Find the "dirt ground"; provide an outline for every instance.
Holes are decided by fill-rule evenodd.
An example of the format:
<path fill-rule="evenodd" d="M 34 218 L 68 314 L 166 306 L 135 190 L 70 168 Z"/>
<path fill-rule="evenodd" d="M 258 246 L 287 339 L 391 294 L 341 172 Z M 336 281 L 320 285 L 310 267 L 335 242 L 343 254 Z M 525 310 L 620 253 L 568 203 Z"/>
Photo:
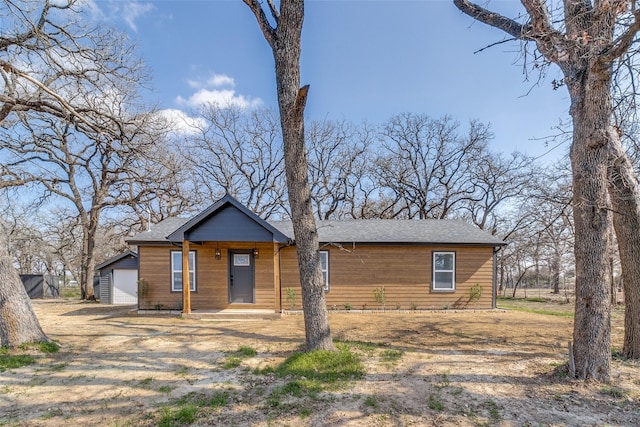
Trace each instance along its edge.
<path fill-rule="evenodd" d="M 567 345 L 572 333 L 572 318 L 505 310 L 485 311 L 394 312 L 376 313 L 330 312 L 333 338 L 370 349 L 362 354 L 367 373 L 363 379 L 311 398 L 286 397 L 286 405 L 267 404 L 269 393 L 285 380 L 252 371 L 255 367 L 275 366 L 299 347 L 304 338 L 302 315 L 287 315 L 278 320 L 210 321 L 164 316 L 136 316 L 130 312 L 131 307 L 116 307 L 68 300 L 34 301 L 34 308 L 47 335 L 61 345 L 60 353 L 38 356 L 34 365 L 0 372 L 0 426 L 158 426 L 185 395 L 211 396 L 223 390 L 229 398 L 224 404 L 198 414 L 192 425 L 313 426 L 640 426 L 640 363 L 614 360 L 612 384 L 588 383 L 568 380 L 557 367 L 566 362 Z M 243 359 L 237 368 L 224 365 L 230 353 L 245 345 L 257 350 L 257 355 Z M 622 316 L 617 312 L 613 323 L 614 347 L 622 345 Z M 402 353 L 398 361 L 385 361 L 382 353 L 387 349 Z"/>

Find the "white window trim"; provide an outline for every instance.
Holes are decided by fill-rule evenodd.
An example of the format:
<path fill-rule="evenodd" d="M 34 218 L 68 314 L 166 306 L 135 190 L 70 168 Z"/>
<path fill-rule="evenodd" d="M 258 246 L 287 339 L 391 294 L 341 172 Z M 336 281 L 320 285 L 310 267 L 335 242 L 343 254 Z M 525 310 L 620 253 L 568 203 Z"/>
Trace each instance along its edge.
<path fill-rule="evenodd" d="M 452 251 L 434 251 L 432 254 L 432 291 L 437 292 L 455 292 L 456 288 L 456 272 L 455 274 L 456 266 L 456 252 Z M 436 269 L 435 262 L 436 255 L 441 255 L 443 254 L 451 254 L 453 257 L 453 262 L 452 269 L 448 270 Z M 435 288 L 436 281 L 435 277 L 437 272 L 443 272 L 452 273 L 452 282 L 450 288 Z"/>
<path fill-rule="evenodd" d="M 324 273 L 326 273 L 326 281 L 324 284 L 324 290 L 325 292 L 329 292 L 330 288 L 329 277 L 329 251 L 325 250 L 320 250 L 319 253 L 322 261 L 322 257 L 322 256 L 326 256 L 326 269 L 322 269 L 322 262 L 321 263 L 321 269 L 323 273 L 323 277 L 324 277 Z"/>
<path fill-rule="evenodd" d="M 177 289 L 175 286 L 175 273 L 180 272 L 182 275 L 182 251 L 171 251 L 171 292 L 182 292 L 182 289 Z M 190 280 L 190 292 L 196 292 L 196 251 L 189 251 L 189 259 L 191 266 L 189 273 L 193 275 L 193 281 Z M 180 254 L 178 266 L 175 265 L 174 260 L 174 254 Z"/>

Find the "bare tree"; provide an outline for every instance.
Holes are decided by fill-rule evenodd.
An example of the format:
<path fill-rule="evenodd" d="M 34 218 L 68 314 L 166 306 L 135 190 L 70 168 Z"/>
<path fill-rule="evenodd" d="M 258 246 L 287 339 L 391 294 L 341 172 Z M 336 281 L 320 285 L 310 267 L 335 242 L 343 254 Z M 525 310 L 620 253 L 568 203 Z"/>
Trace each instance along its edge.
<path fill-rule="evenodd" d="M 383 153 L 375 162 L 377 183 L 388 190 L 394 199 L 394 217 L 400 217 L 425 219 L 430 218 L 442 219 L 449 217 L 464 204 L 474 199 L 475 186 L 473 180 L 478 160 L 486 156 L 488 140 L 492 137 L 487 125 L 471 121 L 467 135 L 460 135 L 460 125 L 447 116 L 436 120 L 424 115 L 403 114 L 392 118 L 382 128 L 381 133 Z"/>
<path fill-rule="evenodd" d="M 308 151 L 310 170 L 311 199 L 318 219 L 335 219 L 352 216 L 361 201 L 366 195 L 366 189 L 371 188 L 367 184 L 370 180 L 369 160 L 370 156 L 369 149 L 372 143 L 372 132 L 365 126 L 359 128 L 344 121 L 338 122 L 325 121 L 321 122 L 312 122 L 307 128 Z"/>
<path fill-rule="evenodd" d="M 639 193 L 636 178 L 628 172 L 630 165 L 620 147 L 619 135 L 611 125 L 612 105 L 610 96 L 613 66 L 629 49 L 640 26 L 639 13 L 632 1 L 585 1 L 565 0 L 559 3 L 540 0 L 520 0 L 526 11 L 523 23 L 486 9 L 466 0 L 452 0 L 459 9 L 473 18 L 503 31 L 515 39 L 534 43 L 541 61 L 557 64 L 564 76 L 559 84 L 567 87 L 571 101 L 570 113 L 573 121 L 573 139 L 570 154 L 573 174 L 576 274 L 576 313 L 574 327 L 574 353 L 570 365 L 576 378 L 610 381 L 610 280 L 607 245 L 609 221 L 607 186 L 611 184 L 611 200 L 618 219 L 615 221 L 621 257 L 626 260 L 625 253 L 633 260 L 640 252 L 637 247 L 640 243 L 637 233 L 630 233 L 633 226 L 637 227 Z M 640 341 L 640 328 L 633 327 L 634 341 Z M 623 271 L 634 268 L 623 260 Z M 615 180 L 616 174 L 624 178 Z M 639 288 L 634 282 L 633 289 Z"/>
<path fill-rule="evenodd" d="M 253 110 L 245 110 L 235 107 L 223 107 L 210 104 L 202 107 L 198 116 L 200 120 L 194 125 L 194 133 L 187 138 L 188 142 L 182 152 L 187 164 L 194 174 L 197 187 L 208 190 L 206 195 L 211 201 L 229 193 L 264 219 L 286 212 L 284 206 L 286 202 L 284 167 L 280 127 L 277 116 L 272 110 L 265 109 Z"/>
<path fill-rule="evenodd" d="M 516 152 L 507 157 L 499 153 L 488 152 L 483 156 L 473 160 L 473 170 L 471 174 L 471 180 L 473 184 L 474 193 L 461 208 L 469 212 L 464 216 L 469 218 L 476 226 L 491 233 L 496 234 L 500 213 L 500 208 L 512 201 L 516 201 L 526 196 L 536 173 L 540 170 L 540 166 L 535 164 L 530 157 Z"/>
<path fill-rule="evenodd" d="M 100 149 L 121 143 L 129 133 L 128 122 L 122 120 L 133 105 L 121 102 L 121 96 L 131 91 L 139 75 L 139 62 L 132 56 L 132 48 L 123 38 L 109 28 L 92 26 L 93 20 L 82 15 L 83 2 L 74 0 L 62 1 L 23 1 L 3 0 L 0 17 L 3 23 L 0 33 L 0 119 L 3 144 L 25 138 L 33 145 L 35 141 L 33 130 L 43 131 L 37 138 L 42 143 L 60 138 L 80 135 L 102 144 Z M 28 303 L 28 298 L 20 282 L 11 271 L 11 263 L 2 262 L 0 274 L 6 281 L 0 289 L 0 301 L 4 302 L 0 320 L 4 327 L 12 329 L 2 344 L 13 346 L 35 338 L 26 332 L 26 328 L 36 330 L 37 320 Z M 19 185 L 31 182 L 37 176 L 33 170 L 25 175 L 11 167 L 29 162 L 15 155 L 11 164 L 3 162 L 1 171 L 0 187 Z M 72 164 L 75 158 L 47 159 L 48 152 L 36 152 L 26 155 L 32 160 L 49 160 Z M 47 191 L 54 193 L 62 183 L 51 181 Z M 88 259 L 85 271 L 93 269 Z M 44 339 L 44 335 L 36 334 L 37 339 Z M 53 125 L 52 129 L 46 129 L 47 124 Z M 87 145 L 88 150 L 94 149 L 91 145 Z"/>
<path fill-rule="evenodd" d="M 96 238 L 102 214 L 107 208 L 124 204 L 140 199 L 149 189 L 143 186 L 135 186 L 136 192 L 132 195 L 131 174 L 139 179 L 139 160 L 143 160 L 151 150 L 151 138 L 140 137 L 138 125 L 126 124 L 126 119 L 120 120 L 123 132 L 119 139 L 107 138 L 87 132 L 78 132 L 70 123 L 51 116 L 37 113 L 23 118 L 12 127 L 17 136 L 7 135 L 2 144 L 6 160 L 2 176 L 23 183 L 37 184 L 43 188 L 45 196 L 53 196 L 67 200 L 74 207 L 83 234 L 80 270 L 80 281 L 83 299 L 93 299 L 93 281 L 95 262 Z M 138 123 L 145 127 L 145 120 L 137 116 Z M 161 180 L 162 175 L 152 177 Z"/>
<path fill-rule="evenodd" d="M 300 87 L 300 64 L 301 36 L 304 14 L 304 0 L 281 0 L 279 10 L 273 0 L 268 0 L 268 10 L 275 25 L 272 25 L 258 0 L 243 0 L 254 14 L 261 30 L 273 53 L 275 64 L 275 72 L 283 140 L 287 187 L 300 273 L 307 350 L 335 350 L 330 331 L 327 308 L 325 301 L 316 224 L 313 214 L 308 177 L 309 169 L 306 154 L 304 126 L 304 112 L 309 86 Z"/>

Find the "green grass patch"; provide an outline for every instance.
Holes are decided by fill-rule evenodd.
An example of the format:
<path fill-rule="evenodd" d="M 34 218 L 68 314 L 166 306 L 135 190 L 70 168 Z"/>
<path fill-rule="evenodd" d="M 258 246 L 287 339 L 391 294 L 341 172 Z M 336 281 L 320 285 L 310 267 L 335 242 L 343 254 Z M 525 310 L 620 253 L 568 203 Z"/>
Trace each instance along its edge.
<path fill-rule="evenodd" d="M 235 352 L 238 357 L 246 357 L 244 358 L 254 357 L 258 354 L 257 350 L 251 347 L 247 346 L 240 346 L 236 352 Z"/>
<path fill-rule="evenodd" d="M 433 410 L 438 411 L 440 412 L 444 410 L 444 405 L 438 398 L 433 395 L 429 395 L 428 402 L 428 407 Z"/>
<path fill-rule="evenodd" d="M 380 357 L 382 361 L 386 363 L 395 364 L 403 357 L 404 353 L 404 351 L 400 350 L 390 349 L 386 349 L 380 352 Z"/>
<path fill-rule="evenodd" d="M 552 310 L 541 308 L 534 308 L 512 303 L 517 301 L 519 302 L 524 300 L 520 299 L 516 300 L 511 298 L 511 301 L 507 302 L 506 303 L 502 296 L 499 300 L 499 308 L 503 308 L 512 310 L 537 314 L 546 315 L 556 316 L 560 317 L 573 318 L 574 314 L 573 310 L 562 311 Z"/>
<path fill-rule="evenodd" d="M 630 393 L 626 390 L 619 387 L 613 386 L 606 386 L 602 388 L 601 387 L 600 393 L 608 395 L 617 399 L 621 399 L 625 397 Z"/>
<path fill-rule="evenodd" d="M 225 358 L 222 367 L 225 369 L 232 369 L 237 367 L 241 365 L 243 360 L 249 358 L 257 356 L 258 353 L 256 349 L 248 346 L 241 346 L 235 351 L 229 352 L 229 356 Z"/>
<path fill-rule="evenodd" d="M 266 400 L 267 405 L 272 408 L 280 408 L 285 406 L 283 402 L 287 397 L 292 397 L 300 399 L 309 397 L 308 398 L 315 400 L 320 392 L 322 391 L 322 387 L 316 382 L 308 380 L 300 380 L 296 379 L 287 383 L 283 386 L 274 388 Z"/>
<path fill-rule="evenodd" d="M 175 375 L 180 376 L 186 376 L 189 372 L 189 371 L 188 367 L 184 366 L 182 366 L 177 370 L 175 371 Z"/>
<path fill-rule="evenodd" d="M 194 423 L 203 410 L 203 408 L 217 408 L 228 405 L 230 398 L 228 391 L 221 391 L 210 395 L 199 393 L 191 392 L 174 401 L 173 406 L 165 406 L 160 409 L 160 414 L 159 419 L 156 425 L 160 427 L 176 427 L 188 425 Z"/>
<path fill-rule="evenodd" d="M 525 300 L 523 301 L 531 302 L 533 302 L 544 303 L 548 301 L 544 298 L 540 297 L 528 297 L 523 299 Z"/>
<path fill-rule="evenodd" d="M 161 393 L 169 394 L 167 393 L 169 393 L 177 387 L 174 386 L 164 385 L 159 387 L 158 387 L 157 391 Z"/>
<path fill-rule="evenodd" d="M 337 351 L 331 351 L 319 350 L 302 353 L 296 353 L 287 358 L 281 365 L 277 367 L 274 371 L 278 376 L 283 377 L 291 376 L 296 377 L 304 377 L 309 380 L 314 380 L 324 383 L 333 383 L 359 379 L 364 376 L 364 367 L 359 357 L 351 351 L 347 346 L 339 345 Z"/>
<path fill-rule="evenodd" d="M 51 354 L 57 353 L 61 347 L 57 343 L 50 341 L 40 341 L 42 342 L 25 343 L 21 344 L 18 348 L 22 350 L 34 349 L 42 353 Z"/>
<path fill-rule="evenodd" d="M 219 391 L 212 395 L 208 395 L 200 393 L 191 392 L 183 396 L 176 401 L 178 406 L 192 406 L 200 408 L 205 407 L 216 408 L 226 406 L 230 400 L 230 395 L 228 391 Z"/>
<path fill-rule="evenodd" d="M 501 418 L 500 412 L 497 403 L 491 400 L 487 401 L 485 404 L 489 412 L 489 415 L 491 419 L 495 422 L 499 421 Z"/>
<path fill-rule="evenodd" d="M 72 287 L 68 287 L 64 286 L 66 287 L 60 287 L 59 292 L 60 290 L 60 296 L 63 298 L 73 298 L 80 299 L 81 295 L 81 290 L 79 286 Z"/>
<path fill-rule="evenodd" d="M 354 349 L 359 351 L 369 356 L 373 356 L 377 350 L 382 347 L 386 345 L 383 343 L 375 343 L 363 341 L 353 340 L 334 340 L 335 343 L 339 345 L 343 345 L 347 346 L 353 350 Z"/>
<path fill-rule="evenodd" d="M 2 354 L 0 357 L 0 372 L 4 372 L 8 369 L 14 369 L 33 364 L 35 363 L 35 359 L 29 355 L 16 355 Z"/>
<path fill-rule="evenodd" d="M 370 395 L 365 398 L 364 403 L 365 406 L 373 408 L 378 408 L 379 406 L 379 404 L 377 398 L 374 396 Z"/>
<path fill-rule="evenodd" d="M 235 356 L 230 356 L 225 359 L 225 360 L 222 366 L 223 366 L 224 369 L 232 369 L 237 367 L 241 365 L 242 361 L 243 360 L 239 357 Z"/>
<path fill-rule="evenodd" d="M 570 318 L 574 317 L 574 312 L 557 311 L 541 309 L 529 309 L 521 307 L 504 307 L 517 311 L 527 312 L 537 314 L 554 316 Z"/>
<path fill-rule="evenodd" d="M 153 379 L 152 377 L 148 377 L 138 381 L 137 387 L 144 388 L 150 388 L 151 382 L 152 384 Z"/>
<path fill-rule="evenodd" d="M 165 407 L 161 408 L 161 415 L 157 425 L 160 427 L 176 427 L 191 424 L 195 421 L 199 410 L 195 405 L 186 405 L 176 409 Z"/>

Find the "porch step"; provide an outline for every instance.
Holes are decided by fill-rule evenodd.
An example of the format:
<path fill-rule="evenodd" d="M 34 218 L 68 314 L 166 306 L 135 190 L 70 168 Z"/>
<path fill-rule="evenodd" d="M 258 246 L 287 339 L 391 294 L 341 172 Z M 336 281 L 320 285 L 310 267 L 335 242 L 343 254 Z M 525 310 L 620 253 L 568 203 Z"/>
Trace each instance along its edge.
<path fill-rule="evenodd" d="M 254 310 L 232 309 L 225 309 L 223 310 L 194 310 L 189 314 L 182 314 L 182 317 L 190 319 L 197 319 L 211 321 L 244 321 L 267 320 L 272 320 L 281 318 L 281 313 L 276 312 L 273 310 Z"/>

